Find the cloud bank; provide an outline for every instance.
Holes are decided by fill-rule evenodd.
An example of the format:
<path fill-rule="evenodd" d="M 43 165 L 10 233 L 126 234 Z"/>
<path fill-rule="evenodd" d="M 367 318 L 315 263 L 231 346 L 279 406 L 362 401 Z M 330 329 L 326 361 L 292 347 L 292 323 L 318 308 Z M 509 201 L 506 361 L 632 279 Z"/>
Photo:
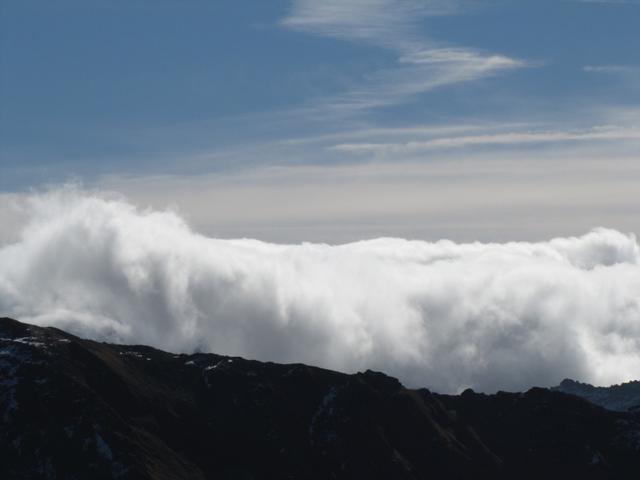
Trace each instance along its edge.
<path fill-rule="evenodd" d="M 285 362 L 303 362 L 346 371 L 375 368 L 397 376 L 408 384 L 451 393 L 467 387 L 488 391 L 554 384 L 567 376 L 601 385 L 640 378 L 640 249 L 634 236 L 600 228 L 580 237 L 558 238 L 541 243 L 459 244 L 446 240 L 431 242 L 384 238 L 335 246 L 324 244 L 279 245 L 249 239 L 227 240 L 209 238 L 195 233 L 175 212 L 140 210 L 122 198 L 67 189 L 32 196 L 22 204 L 25 224 L 17 240 L 0 245 L 0 313 L 42 325 L 52 325 L 101 340 L 148 344 L 175 351 L 208 351 Z"/>

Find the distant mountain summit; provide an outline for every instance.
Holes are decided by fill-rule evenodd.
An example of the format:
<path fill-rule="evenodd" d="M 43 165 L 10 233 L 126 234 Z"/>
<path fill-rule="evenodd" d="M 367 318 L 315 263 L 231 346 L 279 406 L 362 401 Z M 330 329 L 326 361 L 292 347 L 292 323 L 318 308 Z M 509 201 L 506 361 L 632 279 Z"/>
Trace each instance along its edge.
<path fill-rule="evenodd" d="M 299 364 L 284 365 L 209 354 L 172 354 L 144 346 L 115 345 L 84 340 L 56 329 L 32 326 L 6 318 L 0 320 L 0 478 L 9 480 L 80 479 L 174 480 L 187 479 L 463 479 L 536 479 L 541 478 L 636 479 L 640 470 L 640 414 L 606 410 L 573 395 L 536 387 L 525 393 L 478 394 L 468 390 L 459 396 L 435 394 L 425 389 L 406 389 L 394 378 L 372 371 L 349 375 Z"/>
<path fill-rule="evenodd" d="M 640 381 L 633 381 L 608 387 L 596 387 L 586 383 L 582 383 L 569 379 L 565 379 L 556 387 L 551 388 L 554 390 L 578 396 L 592 403 L 613 411 L 640 411 Z"/>

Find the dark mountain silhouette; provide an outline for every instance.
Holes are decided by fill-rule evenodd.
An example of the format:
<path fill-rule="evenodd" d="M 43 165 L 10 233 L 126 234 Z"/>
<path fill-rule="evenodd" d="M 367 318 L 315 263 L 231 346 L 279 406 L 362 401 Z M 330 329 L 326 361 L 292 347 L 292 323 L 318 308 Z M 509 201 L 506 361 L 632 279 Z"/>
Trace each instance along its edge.
<path fill-rule="evenodd" d="M 0 322 L 0 479 L 327 479 L 528 478 L 636 478 L 640 469 L 640 417 L 635 412 L 613 412 L 566 393 L 536 387 L 525 393 L 477 394 L 469 390 L 458 396 L 435 394 L 425 389 L 407 390 L 394 378 L 372 371 L 349 375 L 298 364 L 284 365 L 209 354 L 177 355 L 142 346 L 113 345 L 80 339 L 57 329 L 32 326 L 4 318 Z"/>
<path fill-rule="evenodd" d="M 564 379 L 559 386 L 552 388 L 554 390 L 578 396 L 603 407 L 609 410 L 618 411 L 636 411 L 640 410 L 640 381 L 633 381 L 607 387 L 596 387 L 586 383 L 579 382 L 569 379 Z"/>

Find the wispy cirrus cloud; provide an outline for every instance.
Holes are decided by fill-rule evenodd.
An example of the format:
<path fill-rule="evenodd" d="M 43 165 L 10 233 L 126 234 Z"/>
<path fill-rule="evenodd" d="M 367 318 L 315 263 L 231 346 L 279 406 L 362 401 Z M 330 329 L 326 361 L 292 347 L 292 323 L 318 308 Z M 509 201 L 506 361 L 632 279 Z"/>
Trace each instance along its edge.
<path fill-rule="evenodd" d="M 597 75 L 610 78 L 624 83 L 629 89 L 637 91 L 638 84 L 638 80 L 640 80 L 640 65 L 634 64 L 604 64 L 602 65 L 586 65 L 581 69 L 586 73 L 592 75 Z"/>
<path fill-rule="evenodd" d="M 368 80 L 361 85 L 324 102 L 322 109 L 334 112 L 351 112 L 401 103 L 416 95 L 444 86 L 486 78 L 499 73 L 531 65 L 526 61 L 473 48 L 445 45 L 432 39 L 425 35 L 421 23 L 429 16 L 458 13 L 460 2 L 443 0 L 439 1 L 355 0 L 316 2 L 309 0 L 294 0 L 288 16 L 282 20 L 282 25 L 297 31 L 385 48 L 394 52 L 398 55 L 394 64 L 369 76 Z"/>
<path fill-rule="evenodd" d="M 604 73 L 619 74 L 640 73 L 640 66 L 636 65 L 587 65 L 583 67 L 583 71 L 591 73 Z"/>
<path fill-rule="evenodd" d="M 487 134 L 438 137 L 425 140 L 415 140 L 404 142 L 378 143 L 344 143 L 335 145 L 329 149 L 343 152 L 356 153 L 412 153 L 429 150 L 478 146 L 524 145 L 565 142 L 577 142 L 605 140 L 640 140 L 640 128 L 604 126 L 583 130 L 551 131 L 516 131 Z"/>
<path fill-rule="evenodd" d="M 458 4 L 450 0 L 431 1 L 413 0 L 402 1 L 392 0 L 329 0 L 321 2 L 310 0 L 293 0 L 288 16 L 282 20 L 282 25 L 296 30 L 318 35 L 368 43 L 405 51 L 411 48 L 421 48 L 422 38 L 416 27 L 417 21 L 427 16 L 456 13 Z"/>
<path fill-rule="evenodd" d="M 401 103 L 414 96 L 442 87 L 489 77 L 504 71 L 526 66 L 526 62 L 500 55 L 487 54 L 467 48 L 427 48 L 398 58 L 398 64 L 392 69 L 385 70 L 373 75 L 369 83 L 360 88 L 354 89 L 338 97 L 335 107 L 339 109 L 360 110 L 369 108 L 380 107 Z"/>

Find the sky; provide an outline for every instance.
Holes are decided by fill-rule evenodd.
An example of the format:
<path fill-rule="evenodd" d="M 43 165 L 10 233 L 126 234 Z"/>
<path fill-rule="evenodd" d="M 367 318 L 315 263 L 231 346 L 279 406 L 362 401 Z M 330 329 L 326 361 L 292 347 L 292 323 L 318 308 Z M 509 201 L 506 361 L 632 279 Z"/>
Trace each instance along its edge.
<path fill-rule="evenodd" d="M 640 377 L 640 227 L 640 2 L 629 0 L 217 0 L 0 0 L 0 314 L 99 340 L 149 345 L 177 352 L 207 351 L 280 362 L 301 362 L 349 372 L 371 368 L 393 374 L 406 384 L 454 394 L 468 387 L 487 392 L 556 385 L 565 377 L 604 386 Z"/>
<path fill-rule="evenodd" d="M 599 226 L 637 232 L 640 128 L 640 5 L 635 1 L 377 0 L 293 0 L 269 2 L 178 0 L 2 0 L 0 10 L 0 189 L 5 200 L 0 218 L 10 225 L 18 221 L 6 206 L 14 196 L 71 182 L 93 189 L 120 192 L 141 206 L 177 209 L 202 232 L 224 238 L 249 237 L 278 242 L 320 241 L 334 243 L 384 236 L 471 241 L 541 240 L 558 235 L 577 235 Z"/>

